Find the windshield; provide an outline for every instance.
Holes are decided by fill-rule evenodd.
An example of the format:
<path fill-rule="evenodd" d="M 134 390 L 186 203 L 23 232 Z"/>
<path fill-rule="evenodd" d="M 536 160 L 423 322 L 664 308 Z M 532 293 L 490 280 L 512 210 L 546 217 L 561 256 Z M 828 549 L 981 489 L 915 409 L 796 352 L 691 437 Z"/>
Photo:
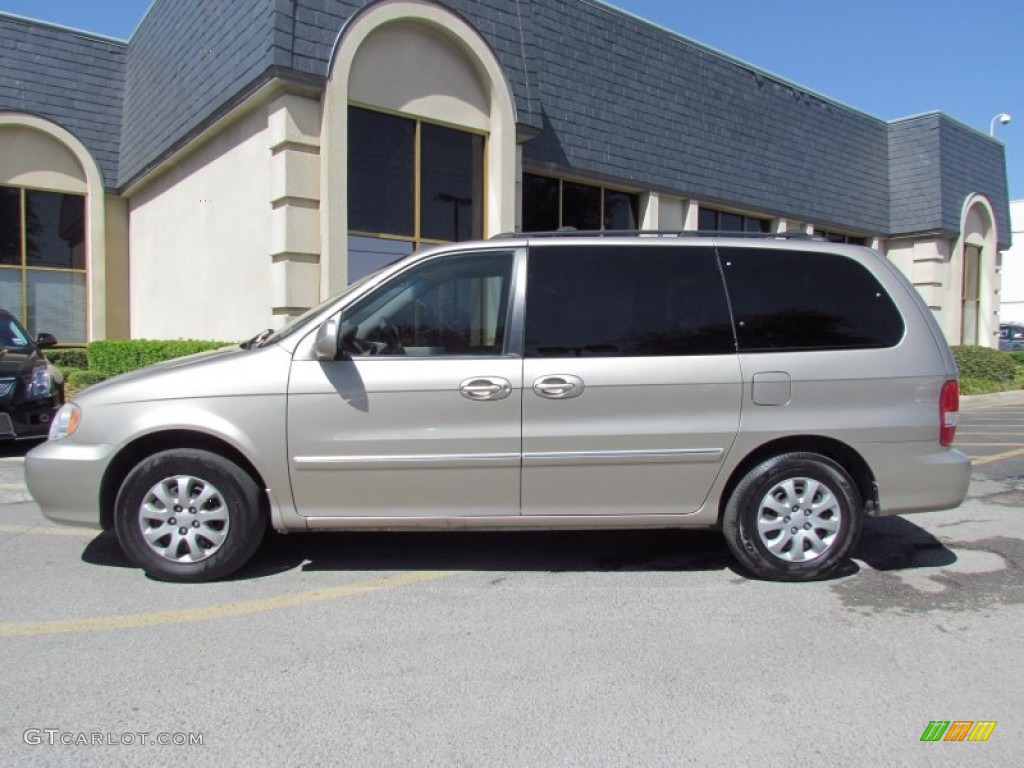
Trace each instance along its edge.
<path fill-rule="evenodd" d="M 320 304 L 311 308 L 291 321 L 260 344 L 262 346 L 278 342 L 289 336 L 309 320 L 332 304 L 370 280 L 383 270 L 378 270 L 362 278 L 351 284 L 341 292 L 330 297 Z"/>
<path fill-rule="evenodd" d="M 0 346 L 5 349 L 18 350 L 28 349 L 31 345 L 30 337 L 26 331 L 14 317 L 10 316 L 0 316 Z"/>

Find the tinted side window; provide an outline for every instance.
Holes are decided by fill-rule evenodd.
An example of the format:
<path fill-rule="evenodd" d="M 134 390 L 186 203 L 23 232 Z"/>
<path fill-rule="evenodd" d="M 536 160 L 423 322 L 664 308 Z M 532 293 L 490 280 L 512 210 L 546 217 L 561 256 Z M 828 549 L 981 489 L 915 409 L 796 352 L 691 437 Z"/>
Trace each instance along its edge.
<path fill-rule="evenodd" d="M 354 357 L 405 355 L 409 356 L 500 355 L 504 350 L 513 260 L 513 252 L 477 252 L 438 257 L 412 268 L 383 285 L 343 314 L 341 337 L 343 350 Z"/>
<path fill-rule="evenodd" d="M 872 348 L 895 346 L 903 336 L 904 326 L 900 313 L 885 290 L 865 267 L 853 260 L 836 254 L 769 249 L 722 248 L 719 252 L 733 309 L 739 351 L 747 352 L 805 349 Z"/>
<path fill-rule="evenodd" d="M 532 357 L 601 357 L 735 354 L 735 344 L 721 275 L 712 249 L 671 246 L 595 246 L 573 247 L 534 246 L 530 249 L 527 288 L 526 333 L 526 355 Z"/>

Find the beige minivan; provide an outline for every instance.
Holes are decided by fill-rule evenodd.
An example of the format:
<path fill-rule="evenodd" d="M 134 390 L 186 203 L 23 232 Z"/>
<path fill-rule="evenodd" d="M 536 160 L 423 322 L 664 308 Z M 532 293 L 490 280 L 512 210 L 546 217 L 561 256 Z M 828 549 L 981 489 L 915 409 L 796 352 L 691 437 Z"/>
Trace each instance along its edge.
<path fill-rule="evenodd" d="M 26 456 L 27 484 L 46 517 L 57 522 L 114 529 L 125 552 L 153 578 L 201 582 L 226 576 L 249 561 L 269 524 L 276 530 L 717 528 L 743 567 L 758 577 L 782 580 L 819 579 L 850 558 L 865 517 L 956 507 L 966 495 L 970 460 L 952 447 L 958 408 L 957 369 L 941 330 L 915 290 L 887 258 L 868 248 L 784 235 L 742 237 L 643 232 L 512 236 L 446 246 L 414 254 L 362 280 L 275 333 L 266 332 L 241 345 L 160 364 L 95 385 L 61 408 L 47 441 Z"/>

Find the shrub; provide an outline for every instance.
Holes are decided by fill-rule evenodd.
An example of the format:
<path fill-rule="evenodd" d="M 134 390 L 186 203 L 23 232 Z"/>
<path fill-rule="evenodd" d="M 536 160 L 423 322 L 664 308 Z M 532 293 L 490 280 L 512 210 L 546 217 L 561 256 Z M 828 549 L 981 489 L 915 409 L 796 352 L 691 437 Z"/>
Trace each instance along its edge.
<path fill-rule="evenodd" d="M 66 366 L 56 365 L 57 369 L 59 370 L 63 377 L 66 382 L 71 375 L 76 372 L 86 370 L 82 368 L 70 366 Z"/>
<path fill-rule="evenodd" d="M 66 368 L 87 369 L 88 363 L 86 348 L 68 348 L 66 349 L 50 349 L 45 351 L 45 355 L 53 365 L 61 369 Z"/>
<path fill-rule="evenodd" d="M 109 378 L 107 374 L 94 371 L 84 370 L 74 370 L 65 380 L 65 394 L 66 398 L 71 398 L 89 386 Z"/>
<path fill-rule="evenodd" d="M 1024 350 L 1016 350 L 1007 352 L 1011 359 L 1019 366 L 1024 365 Z"/>
<path fill-rule="evenodd" d="M 1007 385 L 1011 385 L 1015 377 L 1015 365 L 1013 359 L 1008 353 L 981 346 L 956 346 L 952 348 L 960 372 L 961 380 L 966 379 L 986 380 Z"/>
<path fill-rule="evenodd" d="M 88 346 L 88 360 L 90 370 L 101 372 L 110 376 L 141 368 L 156 363 L 226 346 L 232 342 L 194 340 L 108 340 L 91 342 Z"/>
<path fill-rule="evenodd" d="M 960 394 L 965 396 L 987 394 L 1004 391 L 1007 389 L 1007 384 L 991 380 L 966 377 L 961 377 L 959 381 L 960 389 Z"/>

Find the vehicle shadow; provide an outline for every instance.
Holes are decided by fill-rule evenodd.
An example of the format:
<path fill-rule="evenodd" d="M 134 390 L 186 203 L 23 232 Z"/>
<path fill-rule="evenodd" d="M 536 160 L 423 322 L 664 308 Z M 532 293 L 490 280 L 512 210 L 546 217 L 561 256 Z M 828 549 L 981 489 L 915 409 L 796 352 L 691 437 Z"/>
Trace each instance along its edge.
<path fill-rule="evenodd" d="M 279 534 L 270 531 L 250 562 L 228 580 L 245 580 L 270 576 L 299 568 L 305 571 L 401 571 L 434 570 L 576 572 L 737 570 L 720 534 L 709 531 L 656 531 L 464 532 L 348 532 Z M 93 538 L 82 552 L 82 560 L 93 565 L 135 568 L 120 546 L 113 531 L 106 531 Z"/>
<path fill-rule="evenodd" d="M 696 530 L 625 530 L 619 531 L 426 532 L 348 532 L 279 534 L 270 531 L 250 562 L 228 580 L 247 580 L 267 577 L 299 568 L 305 571 L 416 571 L 420 570 L 566 572 L 725 571 L 750 579 L 731 555 L 720 532 Z M 879 571 L 948 566 L 957 561 L 956 555 L 928 532 L 902 517 L 868 518 L 855 554 L 826 579 L 832 581 L 859 573 L 858 560 Z M 113 531 L 106 531 L 92 540 L 83 551 L 82 561 L 99 566 L 136 568 L 120 547 Z"/>
<path fill-rule="evenodd" d="M 866 518 L 858 547 L 853 555 L 877 571 L 891 571 L 929 567 L 942 567 L 951 565 L 957 561 L 957 556 L 931 533 L 903 517 Z"/>

